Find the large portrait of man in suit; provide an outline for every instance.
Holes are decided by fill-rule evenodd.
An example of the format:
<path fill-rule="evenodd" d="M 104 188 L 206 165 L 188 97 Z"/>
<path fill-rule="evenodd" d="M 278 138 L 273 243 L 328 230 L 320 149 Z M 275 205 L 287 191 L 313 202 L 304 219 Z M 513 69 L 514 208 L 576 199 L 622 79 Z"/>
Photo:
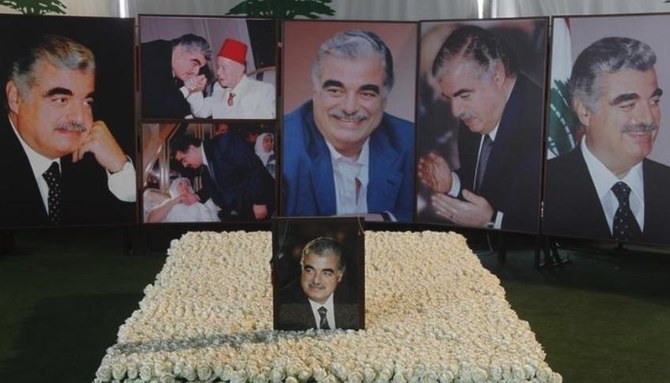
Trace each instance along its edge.
<path fill-rule="evenodd" d="M 275 261 L 276 271 L 278 278 L 275 284 L 275 328 L 282 330 L 307 330 L 360 329 L 364 327 L 361 277 L 362 269 L 362 255 L 358 247 L 361 237 L 357 235 L 353 237 L 348 235 L 347 229 L 342 229 L 341 223 L 337 232 L 326 232 L 305 242 L 292 240 L 280 242 L 290 244 L 282 249 Z M 351 232 L 358 232 L 359 224 L 356 219 L 348 221 L 353 224 Z M 315 226 L 324 225 L 313 220 L 302 221 Z M 274 233 L 286 240 L 282 233 L 287 233 L 285 228 Z M 288 258 L 294 256 L 297 262 L 288 262 L 280 257 Z M 310 230 L 301 232 L 306 235 Z M 301 225 L 294 222 L 289 224 Z"/>
<path fill-rule="evenodd" d="M 615 37 L 609 35 L 613 24 L 630 27 L 642 23 L 625 18 L 576 19 L 575 33 L 582 36 L 575 41 L 588 41 L 585 47 L 577 52 L 566 87 L 574 124 L 571 128 L 576 132 L 573 148 L 559 153 L 547 161 L 543 227 L 546 234 L 612 240 L 619 242 L 642 242 L 669 243 L 670 201 L 666 193 L 670 186 L 670 166 L 650 158 L 660 136 L 663 95 L 664 71 L 659 57 L 668 57 L 663 48 L 665 43 L 648 33 L 644 41 L 635 30 L 628 36 L 620 34 Z M 668 18 L 650 17 L 641 22 L 645 24 L 665 23 Z M 656 50 L 648 41 L 657 42 Z"/>
<path fill-rule="evenodd" d="M 133 73 L 132 23 L 109 19 L 39 18 L 15 16 L 3 16 L 0 30 L 7 28 L 6 39 L 16 39 L 3 42 L 3 92 L 6 113 L 0 122 L 0 163 L 5 181 L 0 184 L 0 227 L 100 224 L 127 224 L 136 222 L 136 179 L 133 161 Z M 91 38 L 92 30 L 106 26 L 115 37 Z"/>
<path fill-rule="evenodd" d="M 371 23 L 319 23 L 318 28 L 310 22 L 295 22 L 286 25 L 284 59 L 285 87 L 285 113 L 282 138 L 282 214 L 286 216 L 317 216 L 358 215 L 376 221 L 411 222 L 413 215 L 414 177 L 414 127 L 413 120 L 414 82 L 415 26 L 409 24 Z"/>
<path fill-rule="evenodd" d="M 512 21 L 494 20 L 467 24 L 460 22 L 424 23 L 421 51 L 423 62 L 420 81 L 419 120 L 419 143 L 417 220 L 469 227 L 498 229 L 523 232 L 537 232 L 539 228 L 540 198 L 542 160 L 543 94 L 547 19 L 519 19 Z"/>

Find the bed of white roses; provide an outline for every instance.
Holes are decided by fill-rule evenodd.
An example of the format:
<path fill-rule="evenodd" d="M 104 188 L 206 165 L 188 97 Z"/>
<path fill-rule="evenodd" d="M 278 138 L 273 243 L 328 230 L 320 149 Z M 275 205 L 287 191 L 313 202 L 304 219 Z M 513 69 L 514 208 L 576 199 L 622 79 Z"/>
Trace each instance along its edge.
<path fill-rule="evenodd" d="M 546 364 L 544 353 L 527 322 L 520 320 L 505 299 L 505 293 L 497 278 L 486 270 L 468 247 L 464 237 L 453 233 L 366 232 L 366 330 L 289 332 L 272 330 L 272 289 L 270 281 L 271 232 L 191 232 L 172 242 L 165 265 L 153 284 L 145 288 L 145 296 L 137 309 L 119 330 L 117 344 L 109 348 L 96 373 L 95 383 L 114 382 L 449 382 L 561 382 L 563 378 Z"/>

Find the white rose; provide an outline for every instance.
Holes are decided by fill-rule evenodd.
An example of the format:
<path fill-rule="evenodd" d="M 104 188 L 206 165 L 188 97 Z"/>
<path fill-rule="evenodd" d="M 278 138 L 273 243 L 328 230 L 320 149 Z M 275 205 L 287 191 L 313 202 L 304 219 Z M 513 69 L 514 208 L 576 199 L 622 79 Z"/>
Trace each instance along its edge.
<path fill-rule="evenodd" d="M 127 366 L 127 375 L 129 379 L 134 379 L 138 378 L 139 372 L 138 368 L 136 367 L 138 366 L 133 363 L 132 363 Z"/>
<path fill-rule="evenodd" d="M 96 372 L 96 378 L 104 382 L 107 382 L 111 380 L 112 374 L 112 370 L 110 366 L 105 364 L 102 364 L 98 369 Z"/>
<path fill-rule="evenodd" d="M 148 364 L 142 364 L 140 367 L 139 372 L 139 376 L 142 381 L 147 382 L 151 380 L 152 376 L 152 367 Z"/>
<path fill-rule="evenodd" d="M 199 380 L 205 381 L 211 378 L 212 376 L 212 370 L 207 362 L 202 362 L 204 363 L 199 363 L 197 367 L 197 375 Z"/>
<path fill-rule="evenodd" d="M 487 373 L 484 369 L 477 367 L 475 367 L 472 371 L 472 380 L 476 383 L 481 383 L 485 382 L 488 378 Z"/>
<path fill-rule="evenodd" d="M 298 375 L 298 380 L 301 382 L 305 382 L 311 378 L 312 376 L 312 372 L 309 370 L 301 370 Z"/>
<path fill-rule="evenodd" d="M 445 371 L 439 375 L 439 382 L 442 383 L 452 383 L 454 379 L 453 373 L 450 371 Z"/>
<path fill-rule="evenodd" d="M 284 373 L 278 368 L 273 368 L 270 373 L 270 381 L 273 383 L 281 383 L 284 379 Z"/>
<path fill-rule="evenodd" d="M 126 372 L 126 365 L 122 363 L 117 363 L 112 366 L 112 378 L 119 381 L 125 378 Z"/>
<path fill-rule="evenodd" d="M 514 380 L 519 381 L 524 380 L 525 378 L 525 373 L 524 369 L 517 365 L 513 365 L 512 368 L 512 376 Z"/>

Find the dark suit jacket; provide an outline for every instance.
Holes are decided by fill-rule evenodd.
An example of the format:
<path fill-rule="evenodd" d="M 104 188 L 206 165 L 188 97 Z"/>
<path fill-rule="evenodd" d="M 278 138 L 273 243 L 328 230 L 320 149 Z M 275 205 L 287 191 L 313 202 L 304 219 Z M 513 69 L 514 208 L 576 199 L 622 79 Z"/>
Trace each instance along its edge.
<path fill-rule="evenodd" d="M 578 147 L 569 152 L 548 161 L 547 167 L 544 205 L 543 232 L 551 235 L 600 239 L 612 239 L 607 220 L 590 175 L 580 147 Z M 670 188 L 670 167 L 645 158 L 643 162 L 643 173 L 645 216 L 643 232 L 641 238 L 633 238 L 632 241 L 643 242 L 670 243 L 670 199 L 668 195 Z"/>
<path fill-rule="evenodd" d="M 282 289 L 277 294 L 277 302 L 275 320 L 275 329 L 280 330 L 293 330 L 298 331 L 312 328 L 316 329 L 317 325 L 307 297 L 302 289 L 299 280 L 295 280 Z M 336 327 L 340 329 L 362 329 L 360 311 L 360 306 L 350 294 L 343 280 L 333 294 L 334 303 Z"/>
<path fill-rule="evenodd" d="M 210 197 L 222 210 L 220 214 L 222 220 L 238 219 L 243 220 L 254 220 L 252 204 L 267 204 L 268 212 L 268 218 L 274 212 L 275 198 L 275 181 L 265 168 L 262 163 L 244 139 L 233 133 L 226 133 L 217 136 L 211 140 L 202 143 L 209 167 L 209 171 L 202 170 L 203 182 L 203 188 L 199 193 L 201 200 L 205 201 Z M 233 210 L 237 212 L 237 216 L 228 216 Z M 213 179 L 210 174 L 214 175 Z"/>
<path fill-rule="evenodd" d="M 282 169 L 282 188 L 283 214 L 287 216 L 328 216 L 336 214 L 336 202 L 334 178 L 330 154 L 324 138 L 315 125 L 312 102 L 310 101 L 285 117 L 284 122 Z M 389 211 L 401 222 L 410 222 L 412 218 L 414 195 L 414 126 L 409 122 L 384 113 L 381 123 L 370 136 L 369 181 L 367 192 L 368 211 L 373 214 Z"/>
<path fill-rule="evenodd" d="M 542 104 L 543 96 L 541 88 L 521 73 L 519 75 L 503 112 L 492 150 L 487 165 L 481 189 L 477 194 L 484 197 L 494 209 L 504 213 L 502 229 L 526 232 L 537 232 L 539 223 L 542 153 Z M 458 132 L 458 145 L 460 168 L 456 171 L 462 183 L 462 188 L 473 191 L 474 180 L 481 135 L 470 131 L 462 122 Z"/>
<path fill-rule="evenodd" d="M 72 163 L 70 154 L 61 158 L 62 196 L 62 210 L 61 223 L 65 225 L 94 224 L 135 224 L 135 203 L 128 203 L 118 200 L 108 189 L 106 172 L 96 161 L 92 154 L 87 154 L 84 159 L 76 163 Z M 3 180 L 0 184 L 0 227 L 46 226 L 51 225 L 27 156 L 12 129 L 7 115 L 0 118 L 0 167 L 3 171 Z"/>
<path fill-rule="evenodd" d="M 190 106 L 179 89 L 183 86 L 183 82 L 173 76 L 171 63 L 172 53 L 171 41 L 156 40 L 141 44 L 141 75 L 140 79 L 141 83 L 142 117 L 149 119 L 166 118 L 181 119 L 191 113 Z"/>

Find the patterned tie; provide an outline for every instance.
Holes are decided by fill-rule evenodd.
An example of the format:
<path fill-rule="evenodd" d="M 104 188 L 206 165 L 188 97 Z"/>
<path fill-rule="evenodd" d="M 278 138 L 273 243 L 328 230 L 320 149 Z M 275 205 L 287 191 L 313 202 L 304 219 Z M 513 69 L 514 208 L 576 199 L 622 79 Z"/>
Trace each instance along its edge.
<path fill-rule="evenodd" d="M 55 224 L 60 223 L 61 217 L 61 177 L 59 167 L 57 162 L 53 162 L 49 168 L 42 174 L 49 188 L 48 197 L 48 216 L 50 221 Z"/>
<path fill-rule="evenodd" d="M 231 92 L 228 97 L 227 101 L 227 105 L 230 107 L 232 107 L 234 102 L 234 97 L 236 96 L 235 94 Z"/>
<path fill-rule="evenodd" d="M 485 173 L 487 164 L 492 148 L 493 144 L 492 140 L 488 134 L 485 134 L 483 141 L 481 151 L 478 161 L 475 187 L 475 191 L 479 191 L 481 187 Z"/>
<path fill-rule="evenodd" d="M 330 330 L 330 327 L 327 320 L 327 309 L 323 306 L 322 306 L 317 310 L 320 316 L 320 323 L 319 325 L 320 329 L 325 330 Z"/>
<path fill-rule="evenodd" d="M 613 221 L 613 237 L 621 242 L 626 242 L 641 235 L 641 231 L 637 221 L 630 207 L 629 200 L 631 189 L 626 183 L 619 181 L 611 188 L 619 203 L 619 206 L 615 213 Z"/>

